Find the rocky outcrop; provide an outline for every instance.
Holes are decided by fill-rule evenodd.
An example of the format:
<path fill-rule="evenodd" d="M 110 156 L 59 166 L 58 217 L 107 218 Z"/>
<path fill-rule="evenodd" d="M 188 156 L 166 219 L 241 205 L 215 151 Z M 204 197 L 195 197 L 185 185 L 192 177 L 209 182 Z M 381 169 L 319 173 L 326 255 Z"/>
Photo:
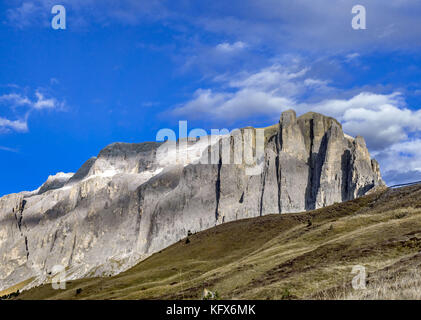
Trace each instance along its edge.
<path fill-rule="evenodd" d="M 68 279 L 118 273 L 151 254 L 185 237 L 188 231 L 200 231 L 228 221 L 273 213 L 287 213 L 308 210 L 355 198 L 383 184 L 377 162 L 371 159 L 363 138 L 344 135 L 341 125 L 334 119 L 315 113 L 309 113 L 297 118 L 294 110 L 282 113 L 279 123 L 264 130 L 264 142 L 263 157 L 255 159 L 254 165 L 259 165 L 260 171 L 254 175 L 248 175 L 249 164 L 223 161 L 222 145 L 229 146 L 231 160 L 244 155 L 236 146 L 235 141 L 251 141 L 258 135 L 255 129 L 240 131 L 238 136 L 203 137 L 199 140 L 187 141 L 188 157 L 174 158 L 171 150 L 179 150 L 172 143 L 112 144 L 101 151 L 98 157 L 89 159 L 74 175 L 61 174 L 51 177 L 38 191 L 10 195 L 0 198 L 0 290 L 31 278 L 30 287 L 49 280 L 56 265 L 65 266 Z M 257 153 L 258 146 L 253 144 L 253 150 Z"/>
<path fill-rule="evenodd" d="M 49 177 L 45 183 L 38 189 L 38 194 L 42 194 L 50 190 L 58 189 L 63 187 L 74 175 L 73 173 L 63 173 L 61 172 Z"/>

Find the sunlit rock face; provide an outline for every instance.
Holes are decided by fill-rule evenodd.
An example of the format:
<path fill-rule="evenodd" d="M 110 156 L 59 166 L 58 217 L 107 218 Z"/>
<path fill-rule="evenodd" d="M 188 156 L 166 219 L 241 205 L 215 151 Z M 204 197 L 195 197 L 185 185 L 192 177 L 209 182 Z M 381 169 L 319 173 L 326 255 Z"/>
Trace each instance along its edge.
<path fill-rule="evenodd" d="M 30 279 L 29 287 L 51 280 L 56 265 L 65 266 L 68 279 L 119 273 L 146 257 L 185 237 L 188 231 L 197 232 L 228 221 L 274 213 L 287 213 L 309 210 L 356 198 L 383 184 L 378 163 L 371 159 L 362 136 L 353 138 L 344 134 L 341 125 L 334 119 L 315 113 L 309 113 L 297 118 L 294 110 L 282 113 L 279 123 L 264 129 L 264 149 L 258 174 L 247 174 L 248 165 L 227 163 L 221 159 L 222 154 L 217 146 L 228 145 L 232 156 L 242 157 L 242 150 L 236 147 L 233 136 L 203 137 L 187 144 L 187 156 L 177 157 L 177 147 L 173 142 L 159 143 L 151 142 L 136 144 L 115 143 L 102 150 L 98 156 L 90 159 L 74 174 L 59 174 L 52 176 L 36 191 L 9 195 L 0 198 L 0 290 Z M 241 131 L 240 141 L 253 140 L 257 131 L 251 128 Z"/>

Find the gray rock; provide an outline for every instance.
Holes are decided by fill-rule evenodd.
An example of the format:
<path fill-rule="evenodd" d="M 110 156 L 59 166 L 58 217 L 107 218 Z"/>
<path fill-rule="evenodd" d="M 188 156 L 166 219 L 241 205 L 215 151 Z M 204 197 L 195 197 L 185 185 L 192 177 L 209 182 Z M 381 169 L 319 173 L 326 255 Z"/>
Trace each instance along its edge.
<path fill-rule="evenodd" d="M 60 172 L 53 176 L 49 176 L 49 177 L 45 183 L 39 188 L 38 194 L 42 194 L 50 190 L 58 189 L 63 187 L 74 175 L 73 173 L 64 173 Z"/>
<path fill-rule="evenodd" d="M 185 237 L 189 231 L 197 232 L 225 222 L 274 213 L 287 213 L 309 210 L 356 198 L 383 184 L 378 163 L 370 157 L 363 138 L 344 135 L 341 125 L 334 119 L 311 112 L 297 118 L 293 110 L 282 113 L 279 123 L 265 129 L 265 143 L 260 175 L 246 175 L 250 164 L 228 164 L 223 161 L 222 145 L 231 150 L 231 160 L 244 154 L 235 147 L 237 136 L 221 136 L 212 144 L 207 137 L 188 143 L 189 157 L 175 161 L 176 146 L 170 143 L 112 144 L 101 151 L 98 157 L 89 159 L 73 176 L 63 175 L 52 177 L 37 191 L 8 195 L 0 198 L 0 290 L 29 279 L 33 280 L 26 288 L 49 281 L 54 265 L 65 266 L 68 279 L 115 274 L 124 270 L 150 255 Z M 253 138 L 258 133 L 254 130 L 242 130 L 240 141 Z M 209 159 L 217 159 L 213 164 L 204 164 Z"/>

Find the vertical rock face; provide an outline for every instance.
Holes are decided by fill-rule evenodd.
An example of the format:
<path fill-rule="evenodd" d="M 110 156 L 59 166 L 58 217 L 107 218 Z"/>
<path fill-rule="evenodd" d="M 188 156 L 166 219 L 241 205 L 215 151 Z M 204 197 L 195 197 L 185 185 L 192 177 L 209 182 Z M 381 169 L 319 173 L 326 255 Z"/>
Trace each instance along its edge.
<path fill-rule="evenodd" d="M 362 195 L 375 186 L 383 184 L 377 162 L 372 161 L 362 137 L 352 138 L 343 134 L 341 125 L 334 119 L 315 113 L 307 113 L 297 119 L 294 111 L 287 111 L 281 116 L 278 141 L 279 155 L 279 163 L 278 170 L 281 188 L 280 195 L 280 212 L 290 212 L 316 209 L 337 202 L 349 200 Z"/>
<path fill-rule="evenodd" d="M 214 146 L 229 146 L 231 160 L 243 157 L 243 151 L 235 148 L 235 141 L 252 141 L 257 134 L 255 129 L 243 130 L 239 136 L 220 136 L 216 139 L 202 138 L 199 142 L 188 142 L 189 157 L 177 162 L 169 156 L 158 156 L 163 151 L 176 146 L 156 143 L 128 144 L 118 143 L 108 146 L 95 158 L 91 158 L 74 174 L 59 174 L 51 177 L 36 191 L 10 195 L 0 198 L 0 290 L 29 279 L 33 280 L 29 287 L 49 280 L 55 265 L 66 267 L 68 279 L 99 275 L 118 273 L 151 254 L 185 237 L 188 231 L 197 232 L 228 221 L 274 213 L 288 213 L 314 209 L 355 198 L 384 183 L 381 178 L 378 162 L 371 159 L 362 137 L 351 138 L 343 133 L 341 125 L 334 119 L 315 113 L 307 113 L 299 118 L 293 110 L 282 113 L 279 123 L 264 129 L 264 153 L 258 174 L 248 175 L 245 161 L 225 163 L 220 149 Z M 215 159 L 211 164 L 205 164 L 207 159 Z"/>

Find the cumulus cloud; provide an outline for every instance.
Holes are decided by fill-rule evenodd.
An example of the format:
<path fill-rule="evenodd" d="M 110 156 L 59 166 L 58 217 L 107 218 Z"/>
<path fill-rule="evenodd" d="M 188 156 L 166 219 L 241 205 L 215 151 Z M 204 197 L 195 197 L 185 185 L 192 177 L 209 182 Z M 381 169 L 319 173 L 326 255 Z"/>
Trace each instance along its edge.
<path fill-rule="evenodd" d="M 24 120 L 11 120 L 0 117 L 0 132 L 4 132 L 10 130 L 16 131 L 19 132 L 27 132 L 28 130 L 26 119 Z"/>
<path fill-rule="evenodd" d="M 20 106 L 29 105 L 32 103 L 31 102 L 28 98 L 16 93 L 12 93 L 10 94 L 5 94 L 1 96 L 0 97 L 0 103 L 8 103 L 15 107 Z"/>
<path fill-rule="evenodd" d="M 12 131 L 19 132 L 28 132 L 28 119 L 31 113 L 31 112 L 38 111 L 45 109 L 50 109 L 63 110 L 65 103 L 53 97 L 46 97 L 46 95 L 39 90 L 36 90 L 34 94 L 34 98 L 32 99 L 24 94 L 14 92 L 0 95 L 0 104 L 3 116 L 0 115 L 0 133 L 4 133 Z M 8 116 L 4 116 L 7 112 Z"/>
<path fill-rule="evenodd" d="M 41 92 L 37 91 L 35 92 L 36 98 L 36 102 L 35 100 L 32 104 L 33 108 L 37 110 L 48 109 L 55 109 L 63 106 L 64 104 L 63 102 L 59 102 L 56 98 L 46 98 Z"/>
<path fill-rule="evenodd" d="M 199 89 L 195 92 L 192 100 L 177 108 L 172 112 L 176 115 L 192 118 L 199 118 L 206 114 L 214 119 L 225 120 L 231 120 L 250 117 L 256 114 L 271 116 L 276 113 L 278 114 L 289 105 L 293 104 L 288 98 L 275 96 L 269 92 L 262 91 L 251 88 L 244 88 L 234 93 L 218 92 L 214 92 L 210 89 Z"/>
<path fill-rule="evenodd" d="M 389 146 L 382 150 L 375 153 L 378 158 L 387 160 L 385 163 L 384 169 L 387 171 L 391 171 L 395 170 L 400 171 L 405 171 L 409 168 L 417 171 L 421 171 L 421 139 L 409 139 L 409 140 L 400 142 Z"/>
<path fill-rule="evenodd" d="M 270 117 L 296 105 L 292 98 L 303 90 L 303 86 L 302 82 L 296 80 L 304 75 L 306 71 L 305 69 L 294 71 L 277 64 L 253 74 L 243 73 L 229 77 L 219 77 L 216 81 L 222 81 L 227 86 L 235 91 L 223 91 L 219 92 L 211 89 L 198 89 L 195 93 L 193 99 L 182 105 L 175 108 L 174 113 L 177 115 L 186 115 L 191 117 L 200 116 L 203 112 L 216 119 L 230 119 L 247 118 L 257 114 L 263 114 Z"/>
<path fill-rule="evenodd" d="M 384 178 L 389 184 L 396 184 L 417 181 L 421 181 L 421 139 L 416 138 L 414 139 L 409 139 L 389 146 L 382 150 L 372 153 L 378 159 L 381 164 Z"/>
<path fill-rule="evenodd" d="M 177 115 L 198 116 L 202 113 L 205 113 L 217 120 L 230 120 L 242 118 L 247 118 L 256 115 L 265 115 L 269 117 L 278 117 L 281 112 L 289 108 L 297 108 L 298 104 L 297 99 L 301 94 L 315 90 L 322 90 L 328 85 L 326 81 L 305 77 L 309 68 L 303 68 L 298 65 L 291 65 L 287 67 L 277 63 L 254 73 L 242 72 L 238 74 L 221 76 L 214 79 L 222 86 L 228 89 L 223 91 L 208 89 L 198 89 L 191 100 L 182 105 L 176 107 L 173 112 Z"/>
<path fill-rule="evenodd" d="M 363 92 L 348 99 L 335 99 L 322 101 L 313 105 L 309 104 L 303 104 L 299 106 L 305 110 L 311 109 L 318 112 L 329 115 L 336 118 L 342 122 L 345 131 L 353 135 L 361 135 L 365 137 L 371 150 L 381 150 L 392 144 L 397 143 L 408 138 L 409 133 L 421 130 L 421 110 L 412 110 L 407 107 L 402 94 L 398 92 L 390 94 L 377 94 L 369 92 Z"/>

